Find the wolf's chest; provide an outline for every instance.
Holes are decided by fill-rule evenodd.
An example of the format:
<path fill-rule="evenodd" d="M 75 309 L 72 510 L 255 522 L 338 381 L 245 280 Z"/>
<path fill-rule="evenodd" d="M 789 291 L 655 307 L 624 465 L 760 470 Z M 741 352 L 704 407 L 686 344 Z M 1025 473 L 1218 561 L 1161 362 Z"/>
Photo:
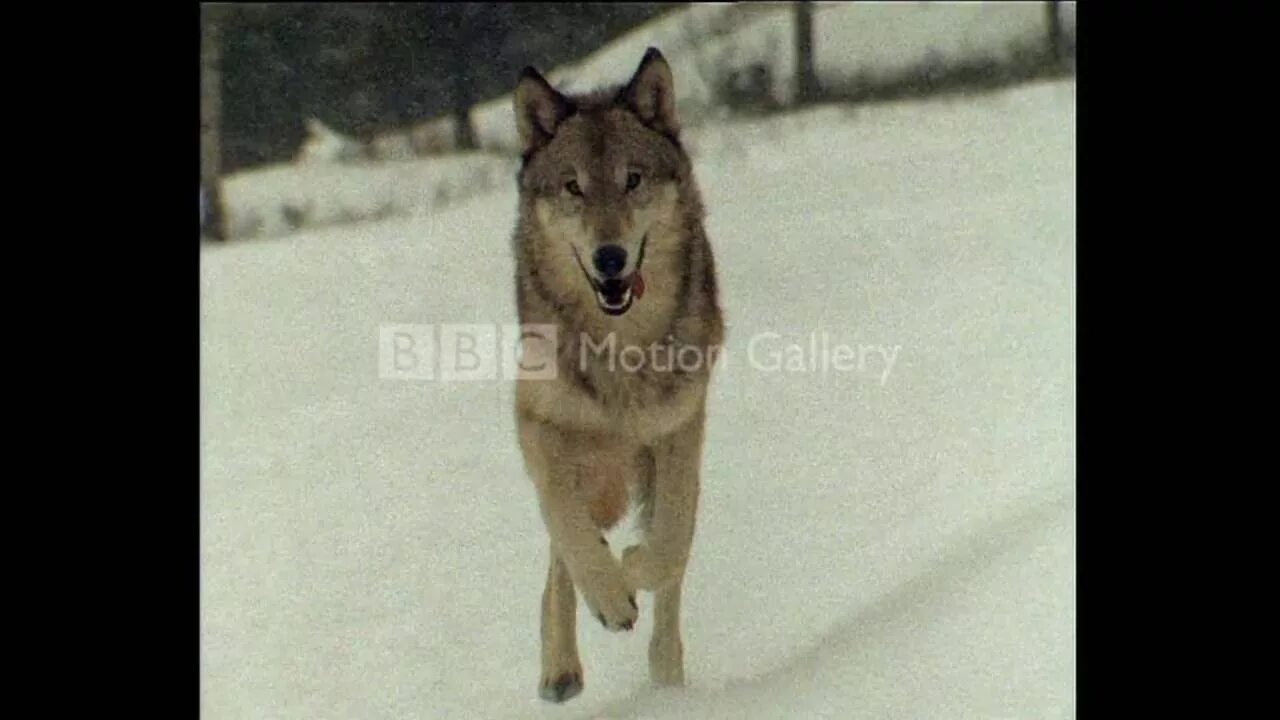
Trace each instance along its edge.
<path fill-rule="evenodd" d="M 596 452 L 588 454 L 578 466 L 576 475 L 577 487 L 581 497 L 585 500 L 589 514 L 597 527 L 608 529 L 614 527 L 628 512 L 630 508 L 645 497 L 649 480 L 644 452 L 638 448 L 630 448 L 629 451 Z"/>
<path fill-rule="evenodd" d="M 560 359 L 562 369 L 607 403 L 622 406 L 646 403 L 652 395 L 669 394 L 686 379 L 690 372 L 688 352 L 670 338 L 646 343 L 621 341 L 613 334 L 598 342 L 585 335 L 567 342 Z"/>

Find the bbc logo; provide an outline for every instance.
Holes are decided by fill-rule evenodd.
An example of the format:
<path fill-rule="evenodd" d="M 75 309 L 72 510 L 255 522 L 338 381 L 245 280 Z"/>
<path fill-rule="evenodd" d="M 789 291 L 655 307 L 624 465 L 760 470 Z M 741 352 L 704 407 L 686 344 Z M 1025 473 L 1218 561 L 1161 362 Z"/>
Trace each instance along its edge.
<path fill-rule="evenodd" d="M 384 324 L 379 327 L 379 375 L 381 379 L 416 381 L 462 382 L 502 380 L 553 380 L 557 375 L 558 326 L 545 324 Z"/>

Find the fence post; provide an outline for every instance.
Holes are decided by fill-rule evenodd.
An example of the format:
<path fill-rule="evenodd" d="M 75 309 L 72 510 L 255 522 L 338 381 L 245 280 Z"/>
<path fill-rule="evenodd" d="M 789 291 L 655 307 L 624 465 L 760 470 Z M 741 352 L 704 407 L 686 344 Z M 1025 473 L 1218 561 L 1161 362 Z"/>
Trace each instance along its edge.
<path fill-rule="evenodd" d="M 813 52 L 813 4 L 811 0 L 799 0 L 794 4 L 795 20 L 796 73 L 796 103 L 800 105 L 812 102 L 818 99 L 820 91 L 815 72 Z"/>

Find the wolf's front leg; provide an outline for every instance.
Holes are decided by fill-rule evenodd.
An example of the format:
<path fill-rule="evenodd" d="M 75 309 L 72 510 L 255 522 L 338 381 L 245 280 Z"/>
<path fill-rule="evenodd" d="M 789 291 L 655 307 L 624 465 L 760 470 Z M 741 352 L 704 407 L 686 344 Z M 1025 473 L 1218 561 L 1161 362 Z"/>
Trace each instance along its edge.
<path fill-rule="evenodd" d="M 649 665 L 651 682 L 659 686 L 681 686 L 685 684 L 683 660 L 683 648 L 680 625 L 682 578 L 676 578 L 655 592 L 654 617 L 654 625 L 649 647 Z"/>
<path fill-rule="evenodd" d="M 610 631 L 631 630 L 638 616 L 633 590 L 625 581 L 620 564 L 613 555 L 591 516 L 587 500 L 578 489 L 578 474 L 582 466 L 578 444 L 571 435 L 544 422 L 521 418 L 520 425 L 522 449 L 537 488 L 541 512 L 551 541 L 552 552 L 561 560 L 573 585 L 580 591 L 591 613 Z"/>
<path fill-rule="evenodd" d="M 541 631 L 542 651 L 542 674 L 539 692 L 540 698 L 554 702 L 564 702 L 578 695 L 583 688 L 583 674 L 576 641 L 576 611 L 577 601 L 574 588 L 566 567 L 552 548 L 549 571 L 542 601 Z"/>
<path fill-rule="evenodd" d="M 655 592 L 654 627 L 649 649 L 650 677 L 658 685 L 683 685 L 684 679 L 680 615 L 682 584 L 692 545 L 698 503 L 704 420 L 704 414 L 699 412 L 685 426 L 653 447 L 654 467 L 651 514 L 645 528 L 645 543 L 627 549 L 623 556 L 623 568 L 629 584 Z"/>

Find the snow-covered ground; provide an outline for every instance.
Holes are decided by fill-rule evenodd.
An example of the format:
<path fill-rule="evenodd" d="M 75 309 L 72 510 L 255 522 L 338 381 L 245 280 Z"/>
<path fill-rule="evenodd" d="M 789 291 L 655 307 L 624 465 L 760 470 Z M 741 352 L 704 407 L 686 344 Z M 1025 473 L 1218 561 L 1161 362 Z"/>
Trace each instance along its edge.
<path fill-rule="evenodd" d="M 537 700 L 539 604 L 546 564 L 546 538 L 514 439 L 510 383 L 390 380 L 379 377 L 379 327 L 391 323 L 514 322 L 509 239 L 516 199 L 509 185 L 428 215 L 298 233 L 283 239 L 202 247 L 202 716 L 210 720 L 440 718 L 879 718 L 887 720 L 1043 720 L 1075 717 L 1075 86 L 1059 81 L 999 93 L 853 109 L 835 107 L 722 127 L 698 161 L 729 325 L 729 348 L 713 387 L 699 525 L 683 603 L 688 689 L 660 692 L 648 688 L 646 653 L 652 600 L 643 594 L 635 633 L 607 634 L 580 606 L 579 635 L 587 682 L 583 695 L 561 707 Z M 794 342 L 811 361 L 810 337 L 865 348 L 866 366 L 842 371 L 768 370 L 783 345 Z"/>

